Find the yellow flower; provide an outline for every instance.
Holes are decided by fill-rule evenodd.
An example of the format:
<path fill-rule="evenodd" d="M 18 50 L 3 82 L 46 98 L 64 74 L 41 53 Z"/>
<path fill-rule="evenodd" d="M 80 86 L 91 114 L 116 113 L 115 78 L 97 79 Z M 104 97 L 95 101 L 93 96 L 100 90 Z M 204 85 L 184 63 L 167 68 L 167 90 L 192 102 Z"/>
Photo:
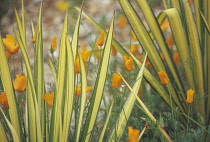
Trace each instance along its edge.
<path fill-rule="evenodd" d="M 169 22 L 170 21 L 166 20 L 161 24 L 160 28 L 161 26 L 162 31 L 166 31 L 168 29 L 169 25 Z"/>
<path fill-rule="evenodd" d="M 122 77 L 119 75 L 115 73 L 114 72 L 112 79 L 112 87 L 117 88 L 119 88 L 120 84 L 122 80 Z"/>
<path fill-rule="evenodd" d="M 54 52 L 57 48 L 57 42 L 56 41 L 57 37 L 55 36 L 52 41 L 51 46 L 51 48 Z"/>
<path fill-rule="evenodd" d="M 125 19 L 123 15 L 121 13 L 118 18 L 119 18 L 118 21 L 118 27 L 120 28 L 124 28 L 125 26 Z"/>
<path fill-rule="evenodd" d="M 134 60 L 130 57 L 124 56 L 124 66 L 126 70 L 131 71 L 135 68 L 133 61 Z"/>
<path fill-rule="evenodd" d="M 7 33 L 6 38 L 3 38 L 3 42 L 6 49 L 6 50 L 12 54 L 16 53 L 19 49 L 19 45 L 17 43 L 16 45 L 16 40 L 15 39 L 12 35 L 8 34 Z"/>
<path fill-rule="evenodd" d="M 105 39 L 104 41 L 105 35 L 105 31 L 103 30 L 102 29 L 101 34 L 98 39 L 96 43 L 98 44 L 96 45 L 103 46 Z"/>
<path fill-rule="evenodd" d="M 187 91 L 187 97 L 186 102 L 189 104 L 193 103 L 194 97 L 194 93 L 195 91 L 191 89 Z"/>
<path fill-rule="evenodd" d="M 75 63 L 75 73 L 80 73 L 81 72 L 80 68 L 80 64 L 79 59 L 77 56 Z"/>
<path fill-rule="evenodd" d="M 131 126 L 129 126 L 128 129 L 128 142 L 138 142 L 138 137 L 140 133 L 140 130 L 136 129 L 132 129 L 134 128 Z"/>
<path fill-rule="evenodd" d="M 81 86 L 77 86 L 76 88 L 75 86 L 75 94 L 78 96 L 82 95 L 81 94 Z M 92 87 L 86 87 L 86 93 L 87 93 L 92 90 Z"/>
<path fill-rule="evenodd" d="M 58 1 L 57 3 L 56 1 L 56 6 L 59 11 L 64 12 L 68 9 L 69 6 L 68 2 L 62 1 Z"/>
<path fill-rule="evenodd" d="M 2 92 L 0 96 L 0 104 L 4 107 L 8 109 L 9 109 L 9 106 L 6 94 L 6 92 Z"/>
<path fill-rule="evenodd" d="M 178 66 L 180 58 L 180 57 L 178 53 L 179 52 L 175 52 L 173 55 L 173 59 L 176 65 L 177 66 Z"/>
<path fill-rule="evenodd" d="M 81 54 L 83 61 L 86 63 L 88 59 L 91 52 L 90 50 L 86 51 L 82 51 Z"/>
<path fill-rule="evenodd" d="M 158 75 L 160 79 L 161 83 L 161 84 L 166 85 L 168 84 L 169 80 L 167 76 L 164 71 L 160 71 L 159 73 L 158 71 Z"/>
<path fill-rule="evenodd" d="M 41 97 L 47 102 L 48 106 L 52 107 L 53 103 L 54 96 L 54 92 L 49 93 L 51 94 L 46 94 Z"/>
<path fill-rule="evenodd" d="M 13 83 L 14 85 L 14 89 L 19 92 L 23 92 L 25 90 L 27 82 L 26 77 L 27 76 L 17 75 L 16 74 L 16 78 Z"/>

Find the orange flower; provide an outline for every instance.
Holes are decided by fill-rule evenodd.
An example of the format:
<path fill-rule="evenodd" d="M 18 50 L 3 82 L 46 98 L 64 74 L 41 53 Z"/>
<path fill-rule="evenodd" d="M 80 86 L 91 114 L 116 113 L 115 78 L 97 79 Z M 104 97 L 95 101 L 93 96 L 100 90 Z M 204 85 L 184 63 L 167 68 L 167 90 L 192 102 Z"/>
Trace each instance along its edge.
<path fill-rule="evenodd" d="M 115 56 L 117 52 L 116 51 L 115 47 L 112 45 L 111 51 L 111 55 L 114 56 Z"/>
<path fill-rule="evenodd" d="M 166 38 L 166 41 L 168 45 L 169 49 L 172 49 L 173 43 L 174 45 L 174 39 L 172 38 Z"/>
<path fill-rule="evenodd" d="M 124 28 L 125 26 L 125 19 L 123 15 L 121 13 L 118 18 L 119 18 L 118 21 L 118 27 L 120 28 Z"/>
<path fill-rule="evenodd" d="M 12 54 L 6 50 L 6 57 L 9 58 L 10 58 Z"/>
<path fill-rule="evenodd" d="M 85 43 L 82 43 L 81 46 L 82 51 L 87 51 L 87 48 Z"/>
<path fill-rule="evenodd" d="M 115 73 L 114 72 L 112 79 L 112 87 L 117 88 L 119 88 L 120 84 L 122 80 L 122 77 L 119 75 Z"/>
<path fill-rule="evenodd" d="M 161 84 L 166 85 L 168 84 L 169 80 L 167 76 L 164 71 L 160 71 L 159 73 L 158 71 L 158 75 L 160 79 L 161 83 Z"/>
<path fill-rule="evenodd" d="M 133 41 L 137 41 L 137 38 L 134 32 L 132 30 L 131 32 Z"/>
<path fill-rule="evenodd" d="M 36 41 L 36 37 L 38 29 L 38 26 L 36 26 L 36 27 L 33 38 L 32 39 L 32 43 L 35 43 Z"/>
<path fill-rule="evenodd" d="M 124 66 L 126 70 L 131 71 L 135 68 L 133 61 L 134 60 L 130 57 L 124 56 Z"/>
<path fill-rule="evenodd" d="M 98 39 L 96 43 L 98 44 L 96 45 L 103 46 L 105 39 L 104 41 L 105 35 L 105 31 L 103 30 L 102 29 L 101 34 Z"/>
<path fill-rule="evenodd" d="M 77 56 L 75 63 L 75 73 L 80 73 L 81 72 L 80 68 L 80 64 L 79 59 Z"/>
<path fill-rule="evenodd" d="M 134 56 L 138 54 L 139 53 L 138 49 L 138 45 L 134 44 L 132 44 L 130 48 L 130 51 Z"/>
<path fill-rule="evenodd" d="M 3 38 L 3 42 L 6 49 L 6 50 L 12 54 L 16 53 L 19 49 L 19 45 L 17 43 L 16 45 L 16 40 L 15 39 L 12 35 L 8 34 L 7 33 L 6 38 Z"/>
<path fill-rule="evenodd" d="M 166 31 L 168 29 L 169 25 L 169 21 L 167 20 L 166 20 L 161 24 L 160 29 L 161 27 L 162 31 Z"/>
<path fill-rule="evenodd" d="M 180 57 L 178 53 L 179 52 L 175 52 L 173 55 L 173 59 L 176 65 L 177 66 L 178 66 L 180 58 Z"/>
<path fill-rule="evenodd" d="M 81 94 L 81 86 L 77 86 L 76 88 L 75 86 L 75 94 L 78 96 L 82 95 Z M 86 87 L 86 93 L 87 93 L 92 90 L 92 87 Z"/>
<path fill-rule="evenodd" d="M 187 91 L 187 97 L 186 102 L 189 104 L 193 103 L 194 97 L 194 93 L 195 91 L 191 89 Z"/>
<path fill-rule="evenodd" d="M 19 92 L 23 92 L 25 90 L 27 82 L 26 77 L 27 76 L 17 75 L 16 74 L 16 78 L 13 83 L 14 85 L 14 89 Z"/>
<path fill-rule="evenodd" d="M 54 92 L 49 93 L 51 94 L 46 94 L 41 97 L 47 102 L 48 106 L 52 107 L 53 104 Z"/>
<path fill-rule="evenodd" d="M 189 4 L 192 5 L 193 1 L 194 0 L 188 0 Z"/>
<path fill-rule="evenodd" d="M 8 109 L 9 109 L 9 106 L 6 94 L 6 92 L 2 92 L 0 96 L 0 104 L 4 107 Z"/>
<path fill-rule="evenodd" d="M 51 50 L 55 51 L 57 48 L 57 42 L 56 41 L 57 37 L 55 36 L 52 41 L 51 46 Z"/>
<path fill-rule="evenodd" d="M 128 129 L 128 142 L 138 142 L 138 135 L 139 137 L 140 130 L 136 129 L 132 129 L 134 128 L 131 126 L 129 126 Z"/>
<path fill-rule="evenodd" d="M 86 63 L 91 52 L 90 50 L 86 51 L 82 51 L 81 53 L 83 61 Z"/>

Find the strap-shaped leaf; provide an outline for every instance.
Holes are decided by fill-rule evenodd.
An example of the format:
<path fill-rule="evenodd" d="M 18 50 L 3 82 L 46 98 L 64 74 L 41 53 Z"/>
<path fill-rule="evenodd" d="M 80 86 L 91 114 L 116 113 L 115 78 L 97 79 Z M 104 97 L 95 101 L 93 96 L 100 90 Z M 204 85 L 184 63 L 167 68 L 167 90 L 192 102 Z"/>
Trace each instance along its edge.
<path fill-rule="evenodd" d="M 92 96 L 89 109 L 88 111 L 88 115 L 85 123 L 84 130 L 82 136 L 81 141 L 89 141 L 96 119 L 99 109 L 101 100 L 102 98 L 106 77 L 107 72 L 109 63 L 110 53 L 112 41 L 112 37 L 114 25 L 114 16 L 113 16 L 109 31 L 107 35 L 107 39 L 105 43 L 104 50 L 101 61 L 100 67 L 98 72 L 97 77 L 92 95 Z"/>
<path fill-rule="evenodd" d="M 50 133 L 50 141 L 53 142 L 57 142 L 59 137 L 60 132 L 62 135 L 62 120 L 59 120 L 62 118 L 61 115 L 63 112 L 63 108 L 61 102 L 62 104 L 64 96 L 63 98 L 65 88 L 66 68 L 67 53 L 65 52 L 67 51 L 66 46 L 66 37 L 68 33 L 68 12 L 66 12 L 66 14 L 64 24 L 63 26 L 61 39 L 60 46 L 58 62 L 58 68 L 57 83 L 57 87 L 54 94 L 53 106 L 51 118 Z"/>
<path fill-rule="evenodd" d="M 1 122 L 0 120 L 0 141 L 4 142 L 8 142 L 6 134 Z"/>
<path fill-rule="evenodd" d="M 199 41 L 199 38 L 197 30 L 193 17 L 192 12 L 188 3 L 185 3 L 184 5 L 186 21 L 188 30 L 189 43 L 190 43 L 192 54 L 193 60 L 194 58 L 193 72 L 195 80 L 195 85 L 196 91 L 200 98 L 201 99 L 197 102 L 199 103 L 197 106 L 197 113 L 200 113 L 203 118 L 205 119 L 205 115 L 204 90 L 204 83 L 203 68 L 203 64 L 202 60 L 201 49 Z"/>
<path fill-rule="evenodd" d="M 9 127 L 9 128 L 11 131 L 13 137 L 13 141 L 15 142 L 19 142 L 20 141 L 18 136 L 17 132 L 13 126 L 7 118 L 4 113 L 2 109 L 0 108 L 1 111 L 3 115 L 5 120 L 6 120 L 6 122 Z"/>

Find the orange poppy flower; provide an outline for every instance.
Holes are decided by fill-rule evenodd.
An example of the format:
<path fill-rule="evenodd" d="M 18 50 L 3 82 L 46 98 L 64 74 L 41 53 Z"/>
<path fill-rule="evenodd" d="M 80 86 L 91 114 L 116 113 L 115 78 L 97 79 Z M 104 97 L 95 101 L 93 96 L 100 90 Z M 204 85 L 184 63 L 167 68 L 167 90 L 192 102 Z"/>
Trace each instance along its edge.
<path fill-rule="evenodd" d="M 161 27 L 162 31 L 166 31 L 168 29 L 169 25 L 169 21 L 167 20 L 166 20 L 161 24 L 160 29 Z"/>
<path fill-rule="evenodd" d="M 36 41 L 36 37 L 38 29 L 38 27 L 37 25 L 32 39 L 32 43 L 35 43 Z"/>
<path fill-rule="evenodd" d="M 15 90 L 19 92 L 23 92 L 25 90 L 27 82 L 26 77 L 27 76 L 17 75 L 16 74 L 16 78 L 13 83 L 14 87 Z"/>
<path fill-rule="evenodd" d="M 133 61 L 134 60 L 130 57 L 124 56 L 124 66 L 126 70 L 131 71 L 135 68 Z"/>
<path fill-rule="evenodd" d="M 172 38 L 166 38 L 166 41 L 168 45 L 169 49 L 172 49 L 173 43 L 174 45 L 174 39 Z"/>
<path fill-rule="evenodd" d="M 56 41 L 57 37 L 55 36 L 52 41 L 51 46 L 51 50 L 55 51 L 57 48 L 57 42 Z"/>
<path fill-rule="evenodd" d="M 75 73 L 80 73 L 81 72 L 80 68 L 80 64 L 79 59 L 77 56 L 75 63 Z"/>
<path fill-rule="evenodd" d="M 120 28 L 124 28 L 125 26 L 125 18 L 121 13 L 118 18 L 119 18 L 118 21 L 118 27 Z"/>
<path fill-rule="evenodd" d="M 167 76 L 164 71 L 160 71 L 159 73 L 158 71 L 158 75 L 161 82 L 161 84 L 166 85 L 168 84 L 169 80 Z"/>
<path fill-rule="evenodd" d="M 81 94 L 81 86 L 77 86 L 76 88 L 75 86 L 75 94 L 78 96 L 82 95 Z M 86 87 L 86 93 L 87 93 L 92 90 L 92 87 Z"/>
<path fill-rule="evenodd" d="M 128 142 L 138 142 L 138 137 L 140 133 L 140 130 L 136 129 L 132 129 L 134 128 L 131 126 L 129 126 L 128 129 Z"/>
<path fill-rule="evenodd" d="M 10 58 L 12 54 L 6 50 L 6 57 L 9 58 Z"/>
<path fill-rule="evenodd" d="M 122 77 L 116 73 L 114 73 L 112 79 L 112 87 L 116 88 L 120 88 L 119 87 L 122 80 Z"/>
<path fill-rule="evenodd" d="M 195 91 L 191 89 L 187 91 L 187 97 L 186 102 L 189 104 L 193 103 L 194 97 L 194 93 Z"/>
<path fill-rule="evenodd" d="M 137 41 L 137 38 L 134 32 L 132 30 L 131 33 L 133 41 Z"/>
<path fill-rule="evenodd" d="M 86 63 L 88 59 L 91 52 L 90 50 L 86 51 L 82 51 L 81 54 L 83 61 Z"/>
<path fill-rule="evenodd" d="M 98 44 L 96 45 L 102 46 L 103 46 L 103 45 L 105 41 L 105 31 L 103 30 L 102 29 L 101 34 L 98 39 L 96 43 Z"/>
<path fill-rule="evenodd" d="M 116 51 L 115 47 L 113 45 L 111 48 L 111 55 L 114 56 L 115 56 L 117 52 Z"/>
<path fill-rule="evenodd" d="M 54 92 L 49 93 L 51 94 L 46 94 L 41 97 L 47 102 L 48 106 L 52 107 L 53 103 L 54 96 Z"/>
<path fill-rule="evenodd" d="M 176 65 L 177 66 L 178 66 L 180 58 L 180 57 L 178 53 L 179 52 L 175 52 L 173 55 L 173 59 Z"/>
<path fill-rule="evenodd" d="M 132 44 L 130 48 L 130 51 L 134 56 L 138 54 L 139 53 L 138 49 L 138 45 L 134 44 Z"/>
<path fill-rule="evenodd" d="M 6 92 L 2 92 L 0 96 L 0 104 L 4 107 L 8 109 L 9 109 L 9 106 L 6 94 Z"/>
<path fill-rule="evenodd" d="M 56 3 L 56 7 L 59 11 L 64 12 L 69 8 L 69 5 L 67 1 L 57 1 Z"/>
<path fill-rule="evenodd" d="M 3 38 L 3 42 L 6 49 L 6 50 L 12 54 L 16 53 L 17 51 L 18 53 L 19 48 L 20 48 L 18 44 L 16 44 L 16 40 L 15 39 L 12 35 L 8 34 L 7 33 L 6 38 Z"/>

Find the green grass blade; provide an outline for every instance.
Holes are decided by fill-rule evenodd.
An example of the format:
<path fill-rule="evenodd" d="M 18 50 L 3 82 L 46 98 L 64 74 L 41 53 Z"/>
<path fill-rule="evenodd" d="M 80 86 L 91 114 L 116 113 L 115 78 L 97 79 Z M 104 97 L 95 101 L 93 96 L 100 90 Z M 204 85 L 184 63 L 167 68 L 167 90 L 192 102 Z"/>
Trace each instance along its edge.
<path fill-rule="evenodd" d="M 126 50 L 114 39 L 112 39 L 112 44 L 116 49 L 117 50 L 124 56 L 128 56 L 128 54 Z M 93 19 L 83 12 L 82 11 L 82 15 L 93 25 L 100 31 L 102 30 L 106 31 L 101 27 L 100 26 L 100 25 L 93 20 Z M 80 9 L 76 7 L 75 7 L 79 12 L 80 10 Z M 105 36 L 107 34 L 105 31 Z"/>
<path fill-rule="evenodd" d="M 90 135 L 91 137 L 91 132 L 93 129 L 96 119 L 100 105 L 100 104 L 102 97 L 105 83 L 106 79 L 106 76 L 108 68 L 110 55 L 112 40 L 113 31 L 114 25 L 114 16 L 113 16 L 109 31 L 107 35 L 107 39 L 104 47 L 104 51 L 102 57 L 101 64 L 98 73 L 96 82 L 94 88 L 91 100 L 87 118 L 85 124 L 82 136 L 82 140 L 80 141 L 89 141 Z M 100 80 L 100 84 L 99 82 Z"/>
<path fill-rule="evenodd" d="M 205 17 L 201 11 L 199 11 L 203 21 L 205 25 L 207 31 L 210 36 L 210 28 L 208 23 Z"/>
<path fill-rule="evenodd" d="M 22 21 L 23 35 L 23 39 L 25 39 L 24 42 L 26 45 L 26 33 L 25 20 L 25 14 L 24 10 L 25 12 L 24 4 L 24 0 L 22 0 Z"/>
<path fill-rule="evenodd" d="M 131 92 L 127 99 L 125 103 L 121 112 L 120 112 L 118 120 L 117 119 L 116 124 L 113 130 L 109 139 L 109 142 L 115 141 L 117 138 L 117 142 L 119 140 L 123 133 L 127 123 L 127 121 L 129 118 L 133 107 L 135 102 L 136 98 Z M 137 94 L 141 84 L 141 81 L 143 77 L 143 73 L 145 61 L 144 62 L 140 70 L 139 71 L 138 75 L 137 75 L 135 83 L 133 87 L 133 91 L 136 95 Z"/>
<path fill-rule="evenodd" d="M 0 123 L 0 141 L 3 142 L 8 142 L 6 134 L 2 125 L 1 120 Z"/>
<path fill-rule="evenodd" d="M 22 27 L 22 24 L 20 20 L 19 16 L 15 7 L 14 6 L 14 10 L 16 18 L 17 25 L 21 39 L 24 45 L 25 48 L 26 44 L 25 33 L 24 31 L 26 30 L 22 29 L 26 27 Z"/>
<path fill-rule="evenodd" d="M 30 85 L 31 89 L 31 92 L 33 99 L 35 111 L 35 115 L 34 113 L 36 119 L 37 135 L 38 141 L 40 140 L 41 142 L 41 131 L 40 116 L 38 108 L 37 100 L 34 84 L 33 80 L 32 73 L 31 69 L 28 55 L 25 47 L 20 37 L 14 29 L 14 31 L 15 35 L 21 50 L 22 55 L 25 65 L 27 73 L 27 77 L 29 80 Z"/>
<path fill-rule="evenodd" d="M 172 7 L 176 8 L 179 12 L 181 12 L 180 1 L 178 0 L 170 0 L 172 5 Z"/>
<path fill-rule="evenodd" d="M 73 109 L 74 97 L 74 80 L 75 76 L 74 71 L 74 57 L 71 45 L 69 40 L 67 36 L 66 36 L 67 54 L 67 67 L 68 73 L 67 80 L 67 84 L 66 89 L 67 87 L 66 95 L 63 97 L 65 97 L 64 106 L 63 130 L 63 141 L 67 141 L 69 133 L 69 130 L 71 119 Z"/>
<path fill-rule="evenodd" d="M 78 19 L 77 20 L 76 26 L 75 29 L 72 40 L 71 44 L 72 46 L 72 48 L 74 60 L 75 62 L 76 58 L 78 47 L 78 41 L 79 37 L 78 39 L 79 34 L 80 20 L 81 18 L 82 8 L 81 8 Z"/>
<path fill-rule="evenodd" d="M 197 29 L 193 18 L 192 12 L 190 8 L 189 3 L 186 3 L 184 6 L 185 10 L 185 14 L 188 31 L 189 42 L 191 47 L 192 52 L 192 56 L 194 60 L 193 71 L 194 76 L 195 80 L 196 93 L 198 94 L 200 98 L 199 97 L 197 108 L 197 113 L 201 113 L 198 115 L 201 115 L 205 120 L 205 113 L 204 90 L 204 82 L 203 69 L 203 65 L 201 51 Z"/>
<path fill-rule="evenodd" d="M 4 90 L 6 92 L 9 106 L 10 108 L 9 114 L 11 119 L 11 122 L 17 134 L 19 139 L 21 139 L 21 129 L 19 116 L 17 107 L 16 98 L 14 93 L 12 80 L 10 74 L 9 68 L 6 56 L 4 49 L 4 45 L 3 44 L 1 34 L 0 36 L 0 62 L 1 60 L 0 68 L 1 78 Z"/>
<path fill-rule="evenodd" d="M 29 82 L 29 79 L 27 79 L 28 88 L 27 86 L 26 91 L 27 96 L 26 94 L 27 109 L 28 113 L 27 111 L 28 117 L 27 116 L 28 120 L 28 129 L 29 141 L 32 142 L 36 142 L 37 140 L 37 135 L 36 131 L 37 131 L 36 125 L 36 121 L 34 116 L 35 112 L 34 103 L 31 91 L 31 86 Z"/>
<path fill-rule="evenodd" d="M 9 128 L 11 131 L 13 137 L 13 141 L 15 142 L 19 142 L 20 141 L 18 136 L 17 132 L 13 126 L 7 118 L 4 113 L 2 109 L 0 108 L 1 111 L 3 115 L 5 120 L 6 120 L 6 122 L 9 127 Z"/>
<path fill-rule="evenodd" d="M 195 9 L 195 17 L 196 25 L 199 37 L 201 43 L 202 39 L 201 40 L 202 36 L 203 38 L 202 33 L 201 18 L 200 12 L 199 12 L 202 8 L 202 1 L 198 0 L 193 0 Z"/>
<path fill-rule="evenodd" d="M 58 62 L 58 68 L 57 83 L 57 87 L 55 91 L 54 96 L 53 108 L 51 117 L 50 134 L 50 139 L 49 141 L 53 142 L 57 142 L 59 137 L 59 134 L 62 130 L 62 126 L 62 120 L 60 120 L 61 116 L 62 111 L 63 113 L 62 106 L 61 101 L 62 103 L 65 87 L 66 69 L 66 63 L 67 55 L 66 50 L 67 52 L 66 45 L 66 36 L 68 33 L 68 12 L 66 12 L 66 14 L 62 32 L 61 40 L 60 44 L 60 48 Z M 61 123 L 57 123 L 60 122 L 61 122 Z"/>
<path fill-rule="evenodd" d="M 104 135 L 107 128 L 108 123 L 110 119 L 111 114 L 114 102 L 113 100 L 112 102 L 109 109 L 105 122 L 102 130 L 99 138 L 98 142 L 103 142 Z"/>
<path fill-rule="evenodd" d="M 87 78 L 86 74 L 85 67 L 83 60 L 81 56 L 81 54 L 79 54 L 80 65 L 81 71 L 81 88 L 82 90 L 81 94 L 80 98 L 81 96 L 80 105 L 79 104 L 80 108 L 78 123 L 76 129 L 76 135 L 75 142 L 79 142 L 79 138 L 82 124 L 83 120 L 83 116 L 85 107 L 86 99 L 86 92 L 87 82 Z"/>

